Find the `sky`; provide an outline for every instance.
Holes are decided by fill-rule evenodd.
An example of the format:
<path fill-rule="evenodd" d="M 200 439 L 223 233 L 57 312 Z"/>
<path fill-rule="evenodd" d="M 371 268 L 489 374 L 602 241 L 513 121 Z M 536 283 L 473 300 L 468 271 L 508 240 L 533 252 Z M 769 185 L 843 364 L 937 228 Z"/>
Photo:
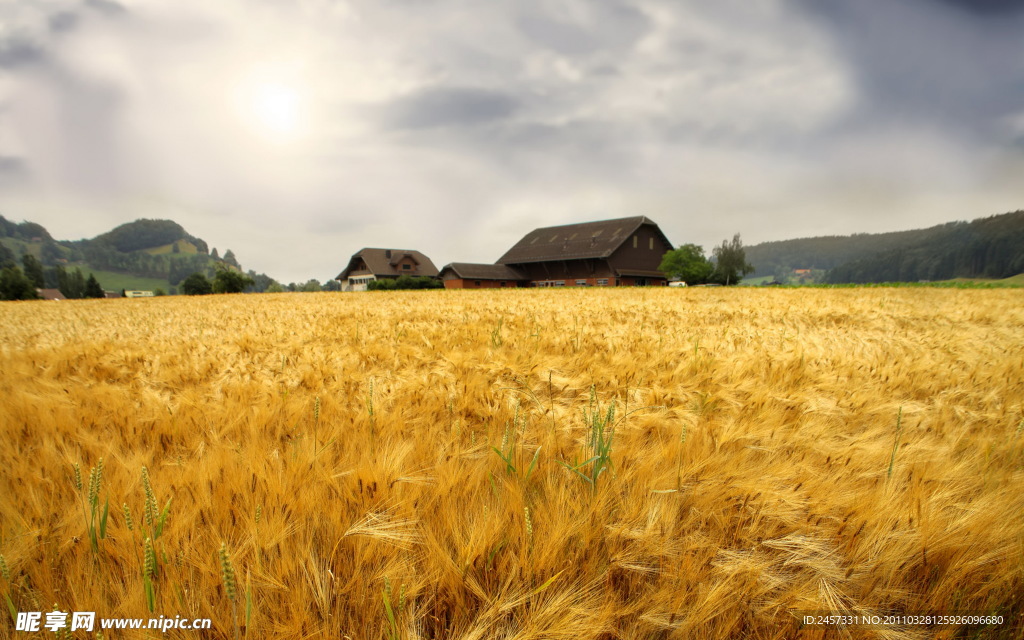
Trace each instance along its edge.
<path fill-rule="evenodd" d="M 653 219 L 674 244 L 698 243 L 707 250 L 740 232 L 746 245 L 798 237 L 902 230 L 1024 209 L 1024 2 L 1017 0 L 508 0 L 174 0 L 0 0 L 0 216 L 42 223 L 58 240 L 91 237 L 138 218 L 171 218 L 221 252 L 231 248 L 242 265 L 285 282 L 333 279 L 362 247 L 418 249 L 436 262 L 492 262 L 535 227 L 639 215 Z"/>

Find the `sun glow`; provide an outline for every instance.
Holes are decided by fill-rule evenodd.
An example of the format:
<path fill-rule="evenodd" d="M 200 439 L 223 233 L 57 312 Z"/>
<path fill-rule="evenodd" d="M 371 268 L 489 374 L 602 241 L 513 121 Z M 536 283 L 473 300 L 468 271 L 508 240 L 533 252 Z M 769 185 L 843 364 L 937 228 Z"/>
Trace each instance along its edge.
<path fill-rule="evenodd" d="M 300 102 L 298 92 L 293 88 L 283 85 L 267 84 L 259 87 L 254 94 L 253 113 L 261 124 L 270 132 L 281 135 L 294 135 L 300 127 Z"/>
<path fill-rule="evenodd" d="M 247 129 L 261 138 L 270 142 L 281 143 L 293 142 L 302 137 L 308 128 L 309 115 L 305 96 L 298 84 L 280 79 L 283 74 L 272 74 L 264 72 L 252 74 L 242 85 L 236 95 L 236 107 Z"/>

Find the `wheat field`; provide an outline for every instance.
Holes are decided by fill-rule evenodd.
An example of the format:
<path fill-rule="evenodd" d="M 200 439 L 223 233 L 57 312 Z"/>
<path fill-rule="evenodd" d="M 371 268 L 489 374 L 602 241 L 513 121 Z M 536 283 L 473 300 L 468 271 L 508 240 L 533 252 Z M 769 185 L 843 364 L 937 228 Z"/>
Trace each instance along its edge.
<path fill-rule="evenodd" d="M 1018 290 L 883 289 L 675 289 L 661 288 L 291 294 L 3 304 L 0 310 L 0 550 L 5 600 L 0 637 L 21 637 L 7 611 L 96 611 L 98 616 L 211 618 L 210 631 L 131 632 L 106 637 L 251 638 L 596 638 L 846 638 L 1021 637 L 1024 591 L 1024 297 Z M 802 625 L 803 614 L 999 614 L 1005 622 L 988 626 Z"/>

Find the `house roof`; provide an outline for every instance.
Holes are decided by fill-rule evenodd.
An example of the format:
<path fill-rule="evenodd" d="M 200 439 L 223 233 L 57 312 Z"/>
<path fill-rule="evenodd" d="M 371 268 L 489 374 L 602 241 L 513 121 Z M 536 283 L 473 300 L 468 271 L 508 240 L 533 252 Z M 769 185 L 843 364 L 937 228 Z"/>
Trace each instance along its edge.
<path fill-rule="evenodd" d="M 355 271 L 360 257 L 365 263 L 368 271 L 378 277 L 398 276 L 408 273 L 395 268 L 404 257 L 410 257 L 418 266 L 415 276 L 438 276 L 438 270 L 431 260 L 419 251 L 402 249 L 364 248 L 352 255 L 347 267 L 335 279 L 344 280 Z"/>
<path fill-rule="evenodd" d="M 503 264 L 454 263 L 450 263 L 441 269 L 441 277 L 445 276 L 446 272 L 451 272 L 458 278 L 480 280 L 529 280 L 527 276 L 512 268 Z"/>
<path fill-rule="evenodd" d="M 59 289 L 49 288 L 41 288 L 36 291 L 42 300 L 65 300 L 66 298 L 60 291 Z"/>
<path fill-rule="evenodd" d="M 668 247 L 672 245 L 653 221 L 644 216 L 632 217 L 549 227 L 536 229 L 525 236 L 496 262 L 503 264 L 517 264 L 557 260 L 599 258 L 608 258 L 642 225 L 652 225 Z"/>

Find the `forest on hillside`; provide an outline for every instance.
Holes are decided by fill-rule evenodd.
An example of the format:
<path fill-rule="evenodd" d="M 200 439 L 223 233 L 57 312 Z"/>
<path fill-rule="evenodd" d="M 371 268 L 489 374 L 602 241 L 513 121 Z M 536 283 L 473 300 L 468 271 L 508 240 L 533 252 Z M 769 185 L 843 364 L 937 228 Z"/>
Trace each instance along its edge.
<path fill-rule="evenodd" d="M 860 283 L 898 281 L 938 280 L 956 278 L 1004 278 L 1024 272 L 1024 211 L 1017 211 L 969 221 L 958 221 L 923 229 L 877 234 L 857 234 L 849 236 L 829 236 L 762 243 L 746 247 L 746 257 L 756 270 L 752 277 L 774 276 L 781 281 L 794 269 L 827 270 L 825 281 L 833 283 Z"/>

